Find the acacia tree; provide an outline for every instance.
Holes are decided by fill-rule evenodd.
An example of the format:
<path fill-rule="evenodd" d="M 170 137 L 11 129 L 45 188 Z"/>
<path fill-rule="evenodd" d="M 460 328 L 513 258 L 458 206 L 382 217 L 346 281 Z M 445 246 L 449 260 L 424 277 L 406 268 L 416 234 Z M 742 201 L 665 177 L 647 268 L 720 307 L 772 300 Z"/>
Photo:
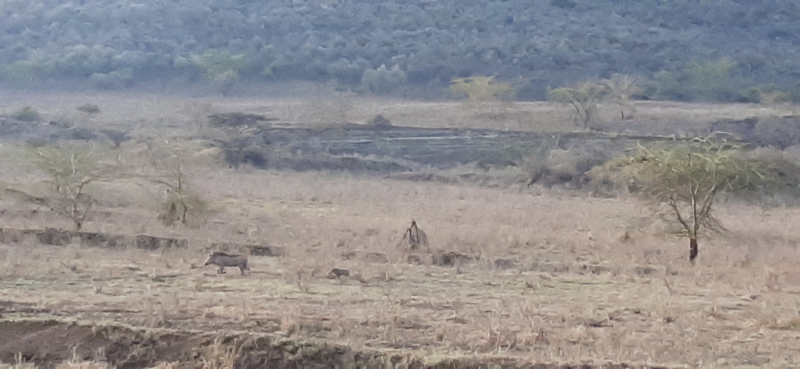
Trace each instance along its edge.
<path fill-rule="evenodd" d="M 204 215 L 208 214 L 209 210 L 208 204 L 204 198 L 197 192 L 187 189 L 187 174 L 185 173 L 181 155 L 179 153 L 175 153 L 166 158 L 162 164 L 168 172 L 166 175 L 167 180 L 158 179 L 154 182 L 166 186 L 166 198 L 162 204 L 163 208 L 158 218 L 166 226 L 173 226 L 177 220 L 186 226 L 190 223 L 189 215 L 192 214 L 196 221 Z"/>
<path fill-rule="evenodd" d="M 606 86 L 595 81 L 592 80 L 583 82 L 572 88 L 565 87 L 548 91 L 548 100 L 553 102 L 570 105 L 573 109 L 577 120 L 581 122 L 584 129 L 589 129 L 589 123 L 595 118 L 597 112 L 597 105 L 606 95 L 608 91 Z"/>
<path fill-rule="evenodd" d="M 637 79 L 631 75 L 614 74 L 611 78 L 602 81 L 603 85 L 606 87 L 612 101 L 620 106 L 620 113 L 621 119 L 632 119 L 633 111 L 628 111 L 627 117 L 625 112 L 629 107 L 629 103 L 632 97 L 637 94 L 643 92 L 643 89 L 637 85 Z"/>
<path fill-rule="evenodd" d="M 619 172 L 629 185 L 640 190 L 638 192 L 654 202 L 668 204 L 675 221 L 682 227 L 682 232 L 689 240 L 689 260 L 693 265 L 699 251 L 698 238 L 703 230 L 722 229 L 713 212 L 716 197 L 723 192 L 736 192 L 768 187 L 785 180 L 787 173 L 797 178 L 796 165 L 784 161 L 777 166 L 757 159 L 749 159 L 740 154 L 742 146 L 725 141 L 717 142 L 699 139 L 668 148 L 649 148 L 639 145 L 637 155 L 616 160 L 610 167 L 612 171 Z M 775 170 L 776 167 L 786 168 L 792 166 L 792 170 Z"/>
<path fill-rule="evenodd" d="M 80 230 L 93 204 L 93 199 L 86 191 L 87 186 L 94 182 L 112 177 L 116 170 L 116 166 L 103 163 L 101 154 L 86 146 L 75 145 L 54 147 L 48 146 L 32 149 L 31 156 L 34 165 L 48 176 L 55 192 L 58 194 L 57 198 L 48 199 L 47 204 L 52 210 L 72 220 L 76 230 Z"/>

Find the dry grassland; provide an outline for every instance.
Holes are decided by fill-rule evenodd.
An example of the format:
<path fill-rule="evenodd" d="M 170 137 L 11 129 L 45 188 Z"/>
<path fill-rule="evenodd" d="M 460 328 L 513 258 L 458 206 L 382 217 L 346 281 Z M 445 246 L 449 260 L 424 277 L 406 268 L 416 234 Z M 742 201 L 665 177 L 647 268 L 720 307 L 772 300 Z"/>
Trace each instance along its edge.
<path fill-rule="evenodd" d="M 158 175 L 148 165 L 153 154 L 145 143 L 129 141 L 113 151 L 129 168 L 121 178 L 97 183 L 92 189 L 99 203 L 84 228 L 89 231 L 189 238 L 189 248 L 160 250 L 83 248 L 76 245 L 0 244 L 0 299 L 9 307 L 0 320 L 43 319 L 199 332 L 244 332 L 347 345 L 354 350 L 416 356 L 429 363 L 468 358 L 505 358 L 517 363 L 660 365 L 670 367 L 789 367 L 800 362 L 800 292 L 797 245 L 800 240 L 800 208 L 763 208 L 731 202 L 718 204 L 718 216 L 729 232 L 702 239 L 700 262 L 692 268 L 687 262 L 686 240 L 667 234 L 671 227 L 656 218 L 642 201 L 624 197 L 605 199 L 565 190 L 512 186 L 499 188 L 403 181 L 323 172 L 305 173 L 227 169 L 188 140 L 199 118 L 210 111 L 248 111 L 299 123 L 313 101 L 237 99 L 222 100 L 131 96 L 112 94 L 90 96 L 37 95 L 4 99 L 3 113 L 30 104 L 50 117 L 73 120 L 75 124 L 107 124 L 166 138 L 188 156 L 186 168 L 193 189 L 203 194 L 214 209 L 200 225 L 166 227 L 157 220 L 159 190 L 136 178 Z M 351 119 L 358 121 L 380 113 L 399 125 L 431 126 L 480 125 L 457 103 L 427 103 L 354 100 Z M 284 257 L 250 256 L 252 274 L 241 276 L 235 268 L 220 276 L 213 266 L 201 267 L 208 245 L 219 241 L 283 246 L 288 251 Z M 4 142 L 0 150 L 0 181 L 3 187 L 45 191 L 44 176 L 25 165 L 20 144 Z M 3 228 L 69 228 L 71 223 L 45 210 L 0 196 Z M 637 114 L 710 118 L 705 109 L 734 117 L 761 114 L 752 107 L 641 103 Z M 561 113 L 544 103 L 523 104 L 525 121 L 485 122 L 484 128 L 528 129 Z M 411 219 L 416 219 L 430 239 L 430 248 L 414 251 L 398 244 Z M 431 255 L 454 251 L 472 258 L 448 267 L 433 265 Z M 88 101 L 102 106 L 98 117 L 84 117 L 73 108 Z M 333 267 L 349 269 L 355 276 L 329 280 L 325 274 Z M 63 367 L 78 367 L 86 357 L 77 357 Z M 409 255 L 417 255 L 422 263 L 408 263 Z"/>

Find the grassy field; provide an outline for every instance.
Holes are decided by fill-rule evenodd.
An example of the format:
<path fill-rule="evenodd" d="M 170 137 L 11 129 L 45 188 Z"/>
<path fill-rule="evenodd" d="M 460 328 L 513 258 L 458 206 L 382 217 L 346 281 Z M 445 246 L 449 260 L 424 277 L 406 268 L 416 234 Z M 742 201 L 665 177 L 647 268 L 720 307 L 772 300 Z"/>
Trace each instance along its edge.
<path fill-rule="evenodd" d="M 575 130 L 562 109 L 542 103 L 504 105 L 492 119 L 457 102 L 431 103 L 357 99 L 240 98 L 224 99 L 116 94 L 27 94 L 4 97 L 0 111 L 7 114 L 30 104 L 50 120 L 65 120 L 84 127 L 111 126 L 135 132 L 137 138 L 107 151 L 126 168 L 122 174 L 89 187 L 97 202 L 83 228 L 87 231 L 187 238 L 188 248 L 159 250 L 86 248 L 77 245 L 51 246 L 30 242 L 0 244 L 0 324 L 46 319 L 90 326 L 120 325 L 149 332 L 187 332 L 198 335 L 243 334 L 344 345 L 356 352 L 370 352 L 403 358 L 397 364 L 417 362 L 468 368 L 467 361 L 505 366 L 621 363 L 645 367 L 788 367 L 800 361 L 796 343 L 800 336 L 800 271 L 797 267 L 800 208 L 766 208 L 729 201 L 718 204 L 718 218 L 729 231 L 702 239 L 698 265 L 689 266 L 686 240 L 669 234 L 673 228 L 644 203 L 631 197 L 598 198 L 582 192 L 515 185 L 490 188 L 475 185 L 404 181 L 342 173 L 235 170 L 222 165 L 212 150 L 190 139 L 204 124 L 203 117 L 211 112 L 234 111 L 263 114 L 289 124 L 318 124 L 337 120 L 322 105 L 345 106 L 346 120 L 360 122 L 382 113 L 396 125 L 537 130 Z M 210 205 L 204 216 L 184 225 L 167 227 L 157 219 L 163 188 L 152 183 L 166 172 L 152 164 L 165 155 L 158 147 L 181 155 L 189 185 Z M 753 105 L 722 106 L 640 102 L 636 113 L 643 122 L 702 122 L 774 113 Z M 250 256 L 252 274 L 241 276 L 235 268 L 219 276 L 214 266 L 202 267 L 209 246 L 216 241 L 279 246 L 287 250 L 283 257 Z M 29 166 L 21 143 L 3 142 L 0 148 L 0 185 L 46 195 L 46 177 Z M 0 195 L 2 228 L 71 228 L 71 221 L 38 206 Z M 43 355 L 40 349 L 58 343 L 59 335 L 39 334 L 0 342 L 1 368 L 33 366 Z M 160 367 L 229 367 L 241 352 L 206 347 L 185 364 L 161 362 Z M 65 367 L 103 367 L 106 358 L 67 346 Z M 428 233 L 429 247 L 411 251 L 401 238 L 413 218 Z M 74 109 L 84 103 L 97 103 L 103 112 L 90 116 Z M 352 276 L 333 280 L 326 275 L 333 267 L 349 269 Z M 436 265 L 443 253 L 462 256 L 453 266 Z M 47 366 L 64 358 L 51 354 Z M 158 137 L 166 143 L 153 143 L 148 137 Z"/>

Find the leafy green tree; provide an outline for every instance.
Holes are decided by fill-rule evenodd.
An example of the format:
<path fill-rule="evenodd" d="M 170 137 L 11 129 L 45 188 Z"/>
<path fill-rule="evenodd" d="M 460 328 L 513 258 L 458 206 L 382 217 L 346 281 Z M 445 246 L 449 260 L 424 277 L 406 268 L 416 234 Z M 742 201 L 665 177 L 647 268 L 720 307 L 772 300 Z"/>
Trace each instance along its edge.
<path fill-rule="evenodd" d="M 683 233 L 689 240 L 689 260 L 694 264 L 699 251 L 698 238 L 703 230 L 722 229 L 713 212 L 716 197 L 723 192 L 740 192 L 753 191 L 759 188 L 771 188 L 796 182 L 800 177 L 797 165 L 787 161 L 778 163 L 745 157 L 742 153 L 742 146 L 724 141 L 716 142 L 708 140 L 696 139 L 690 142 L 668 147 L 647 147 L 639 145 L 637 154 L 612 161 L 608 167 L 610 173 L 617 177 L 619 183 L 626 183 L 644 197 L 658 204 L 666 203 L 672 211 L 673 219 L 682 226 Z M 791 176 L 793 180 L 786 181 L 786 176 Z"/>
<path fill-rule="evenodd" d="M 709 100 L 729 100 L 727 95 L 733 95 L 735 90 L 731 74 L 731 70 L 737 64 L 725 59 L 714 61 L 708 61 L 700 63 L 692 63 L 686 72 L 688 78 L 687 83 L 692 92 L 692 94 L 696 99 Z"/>

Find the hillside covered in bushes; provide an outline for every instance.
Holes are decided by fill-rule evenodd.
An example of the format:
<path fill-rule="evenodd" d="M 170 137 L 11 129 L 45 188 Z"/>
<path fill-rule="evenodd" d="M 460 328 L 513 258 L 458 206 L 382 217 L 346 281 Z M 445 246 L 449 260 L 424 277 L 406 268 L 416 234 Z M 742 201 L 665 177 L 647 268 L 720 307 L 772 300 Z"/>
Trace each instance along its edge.
<path fill-rule="evenodd" d="M 379 94 L 403 92 L 410 88 L 443 92 L 453 78 L 490 74 L 515 85 L 518 100 L 545 99 L 547 89 L 616 74 L 636 75 L 648 86 L 639 98 L 680 100 L 733 101 L 757 101 L 753 88 L 780 90 L 794 101 L 800 100 L 800 5 L 794 0 L 282 0 L 33 0 L 5 0 L 0 5 L 0 84 L 7 86 L 23 86 L 51 81 L 75 81 L 101 88 L 123 88 L 146 82 L 208 83 L 222 93 L 230 91 L 243 81 L 259 82 L 300 80 L 333 83 L 340 89 Z"/>

